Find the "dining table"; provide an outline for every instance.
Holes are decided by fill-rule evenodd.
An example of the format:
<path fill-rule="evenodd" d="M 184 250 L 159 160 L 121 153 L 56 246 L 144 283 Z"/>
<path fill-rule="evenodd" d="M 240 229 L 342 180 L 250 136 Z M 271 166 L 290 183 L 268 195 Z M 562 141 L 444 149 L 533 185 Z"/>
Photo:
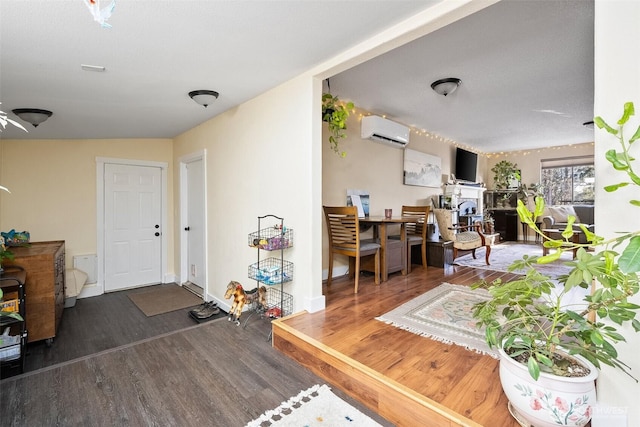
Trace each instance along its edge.
<path fill-rule="evenodd" d="M 417 221 L 414 217 L 392 216 L 393 217 L 377 216 L 359 217 L 359 223 L 372 225 L 374 227 L 373 234 L 373 238 L 379 240 L 380 246 L 380 266 L 381 282 L 387 281 L 389 273 L 388 264 L 388 258 L 389 254 L 388 247 L 389 238 L 388 234 L 388 225 L 400 224 L 400 234 L 402 257 L 402 264 L 401 275 L 407 275 L 407 263 L 406 224 Z"/>

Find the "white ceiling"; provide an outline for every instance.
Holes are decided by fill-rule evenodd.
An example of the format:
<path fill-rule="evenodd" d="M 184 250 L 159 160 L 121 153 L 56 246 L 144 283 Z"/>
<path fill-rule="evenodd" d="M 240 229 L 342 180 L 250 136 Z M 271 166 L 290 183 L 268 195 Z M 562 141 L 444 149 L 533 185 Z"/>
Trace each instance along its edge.
<path fill-rule="evenodd" d="M 439 1 L 435 0 L 355 1 L 257 1 L 118 0 L 107 30 L 94 21 L 83 0 L 0 0 L 0 109 L 6 112 L 25 107 L 48 109 L 55 114 L 37 129 L 28 124 L 28 134 L 11 127 L 0 134 L 1 138 L 67 139 L 122 138 L 171 138 L 278 85 Z M 505 0 L 441 30 L 331 78 L 331 92 L 355 102 L 357 106 L 486 152 L 593 141 L 593 132 L 581 125 L 593 116 L 593 0 L 550 1 Z M 430 91 L 431 81 L 451 76 L 463 79 L 458 91 L 445 98 Z M 189 100 L 187 93 L 198 88 L 220 91 L 220 98 L 206 109 Z M 80 64 L 106 66 L 105 73 L 81 71 Z"/>

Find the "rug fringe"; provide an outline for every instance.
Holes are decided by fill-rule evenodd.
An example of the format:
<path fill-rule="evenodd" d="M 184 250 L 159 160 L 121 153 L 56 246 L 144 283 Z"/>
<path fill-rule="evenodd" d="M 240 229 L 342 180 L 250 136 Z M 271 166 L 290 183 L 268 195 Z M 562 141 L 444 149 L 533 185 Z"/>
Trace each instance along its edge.
<path fill-rule="evenodd" d="M 476 348 L 476 347 L 461 343 L 435 335 L 427 333 L 418 329 L 412 328 L 406 325 L 399 324 L 391 320 L 386 319 L 383 317 L 376 317 L 375 320 L 381 321 L 385 323 L 398 328 L 412 333 L 421 336 L 431 339 L 435 341 L 450 345 L 455 345 L 463 347 L 468 350 L 473 351 L 478 354 L 490 356 L 495 359 L 499 359 L 499 355 L 496 353 Z"/>
<path fill-rule="evenodd" d="M 298 407 L 305 402 L 305 399 L 315 394 L 316 395 L 323 391 L 327 391 L 331 389 L 326 384 L 322 385 L 317 384 L 307 389 L 302 391 L 288 400 L 282 403 L 277 407 L 264 413 L 258 418 L 248 423 L 245 427 L 260 427 L 265 422 L 274 422 L 273 417 L 283 415 L 285 411 L 288 411 Z"/>

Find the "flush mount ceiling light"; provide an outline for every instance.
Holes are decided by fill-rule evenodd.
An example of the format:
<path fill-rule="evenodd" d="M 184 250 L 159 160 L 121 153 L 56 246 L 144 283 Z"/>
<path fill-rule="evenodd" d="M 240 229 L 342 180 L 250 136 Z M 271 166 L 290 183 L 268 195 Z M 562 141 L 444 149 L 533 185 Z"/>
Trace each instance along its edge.
<path fill-rule="evenodd" d="M 219 95 L 218 92 L 209 90 L 197 90 L 189 92 L 189 96 L 197 103 L 207 108 L 206 107 L 217 99 Z"/>
<path fill-rule="evenodd" d="M 102 72 L 103 72 L 107 69 L 103 66 L 95 65 L 81 64 L 81 69 L 85 71 Z"/>
<path fill-rule="evenodd" d="M 36 127 L 40 124 L 45 121 L 52 116 L 52 112 L 47 110 L 31 108 L 12 109 L 12 112 L 18 116 L 21 119 L 31 124 Z"/>
<path fill-rule="evenodd" d="M 431 84 L 431 88 L 437 93 L 441 95 L 446 96 L 454 92 L 462 82 L 459 78 L 446 78 L 444 79 L 436 80 Z"/>

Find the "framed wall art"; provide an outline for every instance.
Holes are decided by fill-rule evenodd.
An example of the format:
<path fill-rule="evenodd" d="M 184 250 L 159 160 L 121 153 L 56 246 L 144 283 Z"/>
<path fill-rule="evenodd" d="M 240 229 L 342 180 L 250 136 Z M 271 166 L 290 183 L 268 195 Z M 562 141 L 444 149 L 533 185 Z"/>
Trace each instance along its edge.
<path fill-rule="evenodd" d="M 441 160 L 439 157 L 409 149 L 404 149 L 404 179 L 403 184 L 408 185 L 430 187 L 441 187 Z"/>

